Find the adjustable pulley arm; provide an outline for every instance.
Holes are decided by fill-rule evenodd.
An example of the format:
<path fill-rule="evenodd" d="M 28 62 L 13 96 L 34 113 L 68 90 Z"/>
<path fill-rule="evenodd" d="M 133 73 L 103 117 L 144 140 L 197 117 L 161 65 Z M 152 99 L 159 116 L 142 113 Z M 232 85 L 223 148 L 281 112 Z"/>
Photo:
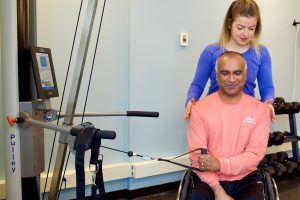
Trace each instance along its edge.
<path fill-rule="evenodd" d="M 139 117 L 159 117 L 159 113 L 158 112 L 142 111 L 127 111 L 125 112 L 85 112 L 83 113 L 75 112 L 73 116 L 76 117 L 83 117 L 81 116 L 90 117 L 96 116 L 99 117 L 116 116 Z M 60 113 L 59 117 L 65 117 L 66 114 L 64 113 Z"/>
<path fill-rule="evenodd" d="M 75 112 L 73 115 L 73 117 L 102 117 L 117 116 L 136 117 L 159 117 L 159 113 L 158 112 L 144 111 L 127 111 L 125 112 Z M 54 121 L 61 118 L 69 117 L 69 114 L 67 114 L 64 112 L 58 112 L 57 110 L 53 109 L 47 109 L 49 110 L 44 110 L 44 119 L 49 122 Z"/>
<path fill-rule="evenodd" d="M 73 136 L 77 136 L 75 141 L 75 145 L 77 140 L 81 140 L 85 141 L 85 138 L 91 137 L 90 135 L 84 134 L 79 134 L 83 128 L 85 128 L 87 125 L 92 126 L 92 124 L 88 122 L 72 127 L 73 126 L 58 125 L 46 122 L 35 120 L 30 117 L 28 113 L 24 112 L 20 112 L 20 117 L 15 118 L 7 117 L 8 122 L 11 126 L 15 122 L 20 124 L 24 128 L 28 127 L 32 125 L 56 131 L 63 133 L 70 134 Z M 94 129 L 93 136 L 97 138 L 108 139 L 115 139 L 116 135 L 115 131 L 106 130 L 102 130 L 95 128 Z M 90 146 L 90 143 L 88 143 L 87 146 Z"/>
<path fill-rule="evenodd" d="M 28 113 L 24 112 L 20 112 L 20 118 L 22 119 L 23 123 L 21 123 L 21 126 L 24 127 L 29 127 L 31 125 L 37 126 L 39 127 L 48 129 L 56 131 L 63 133 L 67 133 L 66 134 L 70 133 L 70 132 L 72 128 L 71 126 L 58 125 L 50 123 L 40 121 L 32 119 L 29 115 Z"/>

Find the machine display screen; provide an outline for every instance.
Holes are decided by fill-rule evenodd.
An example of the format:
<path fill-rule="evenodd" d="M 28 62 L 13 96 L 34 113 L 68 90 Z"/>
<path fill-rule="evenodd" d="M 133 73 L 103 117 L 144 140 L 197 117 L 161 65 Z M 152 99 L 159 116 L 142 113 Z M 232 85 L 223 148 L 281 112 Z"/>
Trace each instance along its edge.
<path fill-rule="evenodd" d="M 36 58 L 37 60 L 40 77 L 41 85 L 43 90 L 53 90 L 54 88 L 54 83 L 52 75 L 52 70 L 51 72 L 49 57 L 47 53 L 36 53 Z"/>
<path fill-rule="evenodd" d="M 32 60 L 32 64 L 35 83 L 37 91 L 37 97 L 40 99 L 47 99 L 53 97 L 58 97 L 58 92 L 56 80 L 52 58 L 51 51 L 49 48 L 39 47 L 31 47 L 30 50 Z"/>

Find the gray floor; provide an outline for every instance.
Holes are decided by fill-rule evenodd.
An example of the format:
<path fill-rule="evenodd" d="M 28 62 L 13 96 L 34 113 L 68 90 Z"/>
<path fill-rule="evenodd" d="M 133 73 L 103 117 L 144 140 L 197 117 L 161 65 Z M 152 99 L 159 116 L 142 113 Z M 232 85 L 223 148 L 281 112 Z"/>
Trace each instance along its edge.
<path fill-rule="evenodd" d="M 280 200 L 300 200 L 300 180 L 285 178 L 287 179 L 277 180 L 277 182 L 276 180 L 279 193 Z M 170 192 L 165 192 L 137 198 L 134 200 L 174 200 L 176 199 L 177 191 L 168 191 Z"/>

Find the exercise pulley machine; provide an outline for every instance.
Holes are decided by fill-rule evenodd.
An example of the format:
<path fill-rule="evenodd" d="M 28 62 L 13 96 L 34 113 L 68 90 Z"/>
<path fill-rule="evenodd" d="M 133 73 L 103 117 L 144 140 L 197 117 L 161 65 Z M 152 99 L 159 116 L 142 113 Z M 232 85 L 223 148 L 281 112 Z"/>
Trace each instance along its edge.
<path fill-rule="evenodd" d="M 84 20 L 81 38 L 79 44 L 74 73 L 70 90 L 66 110 L 64 113 L 51 107 L 50 98 L 57 97 L 58 93 L 51 52 L 49 48 L 36 47 L 36 38 L 27 40 L 23 43 L 18 45 L 19 59 L 19 66 L 24 64 L 24 57 L 28 59 L 30 57 L 32 69 L 28 68 L 25 75 L 33 75 L 34 79 L 33 93 L 34 99 L 29 98 L 29 101 L 22 101 L 22 94 L 20 105 L 13 105 L 14 101 L 19 99 L 13 91 L 8 100 L 3 105 L 10 109 L 7 105 L 12 104 L 13 108 L 8 112 L 4 109 L 7 117 L 7 131 L 11 133 L 6 135 L 6 142 L 8 165 L 6 165 L 6 199 L 39 198 L 39 194 L 28 197 L 27 195 L 34 192 L 24 192 L 21 197 L 22 186 L 20 184 L 20 179 L 25 177 L 34 177 L 35 187 L 39 188 L 39 179 L 40 174 L 44 169 L 44 143 L 43 130 L 44 128 L 60 132 L 59 142 L 49 195 L 49 199 L 57 199 L 59 187 L 62 179 L 62 173 L 68 147 L 72 150 L 75 142 L 75 146 L 86 145 L 86 148 L 90 148 L 93 138 L 114 139 L 117 134 L 113 131 L 105 131 L 95 128 L 91 123 L 87 128 L 85 123 L 73 127 L 73 121 L 74 117 L 81 116 L 89 117 L 96 116 L 127 116 L 158 117 L 158 112 L 131 111 L 116 113 L 75 113 L 81 82 L 91 35 L 98 3 L 98 0 L 89 0 Z M 0 7 L 4 10 L 2 13 L 7 15 L 16 14 L 18 5 L 18 21 L 24 18 L 34 20 L 26 23 L 22 28 L 18 27 L 19 37 L 24 33 L 27 37 L 29 32 L 34 35 L 35 29 L 34 23 L 35 19 L 35 1 L 25 0 L 19 0 L 18 4 L 14 1 L 3 1 Z M 14 77 L 9 80 L 9 77 L 16 74 L 12 71 L 7 71 L 4 69 L 3 76 L 6 77 L 4 81 L 11 82 L 18 82 Z M 16 43 L 17 39 L 16 34 L 12 34 L 6 42 Z M 62 125 L 48 123 L 59 119 L 64 118 Z M 83 133 L 86 128 L 92 130 L 92 138 Z M 29 13 L 24 13 L 30 6 L 33 11 Z M 9 34 L 10 24 L 2 23 L 8 27 L 7 32 Z M 15 52 L 9 50 L 5 53 L 12 53 L 16 57 Z M 12 27 L 11 32 L 16 33 L 15 27 Z M 16 15 L 10 19 L 13 19 L 16 25 Z M 2 34 L 3 38 L 8 37 L 8 35 Z M 6 55 L 3 63 L 6 65 Z M 104 11 L 105 1 L 104 2 L 102 16 Z M 7 44 L 4 41 L 3 46 Z M 39 193 L 39 189 L 35 191 Z"/>

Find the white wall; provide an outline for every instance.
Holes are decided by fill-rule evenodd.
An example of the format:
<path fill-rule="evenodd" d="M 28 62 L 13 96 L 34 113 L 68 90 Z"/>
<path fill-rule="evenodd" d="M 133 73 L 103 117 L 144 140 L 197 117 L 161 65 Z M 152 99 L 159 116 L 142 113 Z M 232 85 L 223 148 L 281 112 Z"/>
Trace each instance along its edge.
<path fill-rule="evenodd" d="M 130 150 L 151 155 L 157 157 L 166 157 L 180 154 L 185 152 L 187 148 L 186 137 L 186 125 L 183 119 L 184 106 L 187 90 L 194 74 L 199 54 L 206 45 L 217 41 L 223 19 L 231 0 L 220 1 L 216 0 L 131 0 L 127 1 L 112 0 L 107 1 L 100 39 L 86 111 L 97 111 L 101 112 L 135 110 L 160 111 L 160 118 L 133 118 L 115 117 L 86 119 L 102 129 L 108 129 L 117 131 L 117 139 L 113 141 L 103 141 L 104 145 L 121 149 L 126 151 Z M 262 43 L 267 46 L 271 54 L 273 66 L 273 74 L 276 91 L 276 96 L 284 97 L 288 101 L 300 101 L 299 79 L 296 83 L 295 98 L 292 100 L 294 81 L 294 52 L 296 28 L 291 25 L 294 19 L 300 21 L 300 1 L 294 0 L 285 1 L 277 0 L 268 1 L 258 0 L 261 10 L 263 25 Z M 50 1 L 37 1 L 38 21 L 38 46 L 51 47 L 60 94 L 62 94 L 63 87 L 80 1 L 76 0 L 54 0 Z M 149 181 L 141 181 L 132 179 L 122 186 L 132 189 L 174 180 L 173 175 L 165 175 L 160 178 L 156 177 Z M 134 162 L 141 161 L 135 158 L 130 159 L 119 153 L 104 150 L 104 163 Z M 78 112 L 82 110 L 91 60 L 90 55 L 81 91 L 78 107 Z M 286 116 L 278 116 L 277 123 L 273 125 L 272 130 L 287 130 L 288 126 Z M 189 47 L 179 47 L 179 32 L 189 32 Z M 46 162 L 48 162 L 49 153 L 53 134 L 47 131 L 46 138 Z M 296 77 L 298 80 L 300 73 L 299 47 L 300 43 L 298 39 L 297 46 L 298 56 Z M 98 29 L 99 20 L 103 1 L 99 1 L 99 5 L 95 29 Z M 52 106 L 58 108 L 60 98 L 55 98 Z M 74 162 L 73 157 L 69 163 L 69 169 L 74 169 Z M 92 37 L 91 47 L 95 44 L 95 31 Z"/>

